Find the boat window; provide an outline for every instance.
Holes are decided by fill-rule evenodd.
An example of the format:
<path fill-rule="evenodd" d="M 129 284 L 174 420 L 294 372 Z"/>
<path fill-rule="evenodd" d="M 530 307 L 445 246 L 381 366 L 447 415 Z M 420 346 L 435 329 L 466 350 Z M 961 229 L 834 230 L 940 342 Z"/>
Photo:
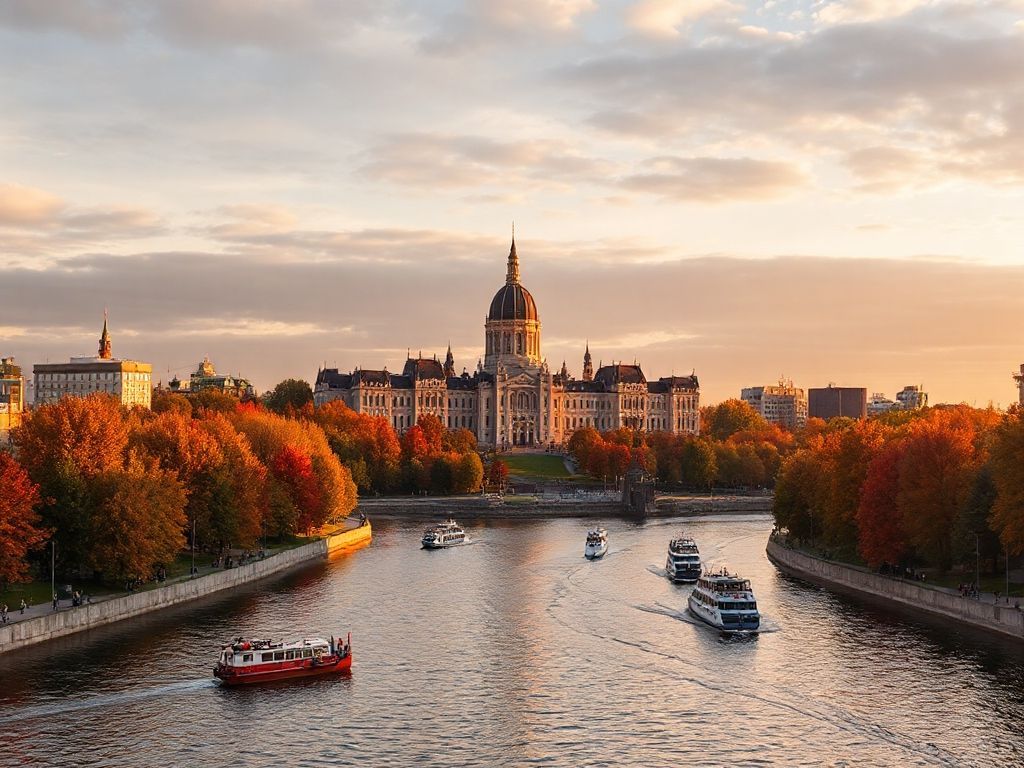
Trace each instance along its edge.
<path fill-rule="evenodd" d="M 290 660 L 295 658 L 293 657 L 295 657 L 294 651 L 287 651 L 286 655 L 286 659 Z"/>
<path fill-rule="evenodd" d="M 244 654 L 243 659 L 244 662 L 249 662 L 253 661 L 253 654 L 249 653 L 250 654 Z"/>
<path fill-rule="evenodd" d="M 311 658 L 312 656 L 312 649 L 305 649 L 303 652 L 303 656 L 306 658 Z"/>
<path fill-rule="evenodd" d="M 285 656 L 285 652 L 283 651 L 278 651 L 274 652 L 274 659 L 275 661 L 284 660 Z"/>
<path fill-rule="evenodd" d="M 267 652 L 269 653 L 263 653 L 261 657 L 262 661 L 266 662 L 274 660 L 273 659 L 273 653 Z"/>

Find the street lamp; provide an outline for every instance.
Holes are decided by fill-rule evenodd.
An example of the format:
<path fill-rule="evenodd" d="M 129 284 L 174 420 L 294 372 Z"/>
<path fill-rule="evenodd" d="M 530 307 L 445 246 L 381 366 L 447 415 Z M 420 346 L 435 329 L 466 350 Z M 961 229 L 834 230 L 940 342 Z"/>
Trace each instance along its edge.
<path fill-rule="evenodd" d="M 194 578 L 196 573 L 195 560 L 195 549 L 196 527 L 196 522 L 194 513 L 193 512 L 192 521 L 191 552 L 191 561 L 190 579 Z"/>
<path fill-rule="evenodd" d="M 974 534 L 976 538 L 976 577 L 975 586 L 980 596 L 980 533 L 975 530 Z"/>

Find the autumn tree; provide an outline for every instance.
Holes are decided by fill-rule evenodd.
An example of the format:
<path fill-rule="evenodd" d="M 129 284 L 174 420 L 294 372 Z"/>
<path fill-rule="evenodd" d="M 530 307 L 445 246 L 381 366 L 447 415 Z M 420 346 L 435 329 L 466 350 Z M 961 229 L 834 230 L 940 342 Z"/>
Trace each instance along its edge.
<path fill-rule="evenodd" d="M 35 511 L 40 502 L 38 486 L 31 480 L 28 474 L 9 453 L 0 449 L 0 589 L 10 583 L 29 580 L 27 555 L 47 540 L 47 531 L 41 527 L 39 517 Z"/>
<path fill-rule="evenodd" d="M 278 383 L 275 387 L 265 398 L 265 402 L 268 408 L 278 414 L 284 414 L 302 410 L 307 404 L 312 405 L 313 401 L 313 393 L 309 383 L 303 380 L 290 378 Z"/>
<path fill-rule="evenodd" d="M 736 399 L 730 399 L 714 405 L 701 408 L 701 418 L 702 432 L 717 440 L 725 440 L 737 432 L 768 429 L 769 425 L 757 410 L 747 402 Z"/>
<path fill-rule="evenodd" d="M 939 413 L 932 418 L 911 423 L 903 447 L 899 469 L 899 487 L 897 502 L 903 527 L 914 549 L 928 561 L 947 571 L 952 564 L 952 532 L 960 509 L 965 502 L 975 467 L 974 424 L 957 413 Z"/>
<path fill-rule="evenodd" d="M 471 493 L 479 490 L 483 481 L 484 469 L 480 456 L 474 451 L 459 454 L 452 467 L 452 491 L 456 493 Z"/>
<path fill-rule="evenodd" d="M 285 494 L 287 509 L 276 512 L 289 529 L 308 533 L 313 527 L 322 525 L 326 519 L 320 485 L 314 471 L 310 456 L 293 445 L 285 444 L 275 455 L 270 466 L 272 474 Z"/>
<path fill-rule="evenodd" d="M 823 518 L 821 507 L 822 468 L 817 454 L 811 449 L 803 449 L 790 456 L 783 464 L 776 484 L 773 505 L 773 514 L 778 527 L 786 530 L 798 540 L 814 540 L 822 534 Z"/>
<path fill-rule="evenodd" d="M 103 394 L 94 394 L 84 397 L 64 397 L 55 403 L 39 405 L 13 433 L 13 440 L 21 463 L 33 481 L 39 485 L 43 503 L 39 510 L 42 524 L 54 531 L 58 568 L 62 571 L 76 569 L 85 564 L 88 551 L 88 528 L 93 513 L 90 486 L 92 479 L 102 473 L 124 469 L 129 433 L 125 410 L 114 396 Z"/>
<path fill-rule="evenodd" d="M 991 478 L 996 492 L 990 518 L 993 529 L 998 533 L 1003 544 L 1015 555 L 1024 554 L 1024 410 L 1014 409 L 994 432 L 989 463 Z"/>
<path fill-rule="evenodd" d="M 699 438 L 690 438 L 684 445 L 681 452 L 681 470 L 682 480 L 688 487 L 705 489 L 710 488 L 718 474 L 717 457 L 714 447 L 709 441 Z"/>
<path fill-rule="evenodd" d="M 148 578 L 158 565 L 170 564 L 184 545 L 185 540 L 182 532 L 186 521 L 185 510 L 186 496 L 184 487 L 172 472 L 160 469 L 155 461 L 135 456 L 130 459 L 126 467 L 104 471 L 93 477 L 90 488 L 93 504 L 87 530 L 88 550 L 86 561 L 89 566 L 102 573 L 105 579 Z"/>
<path fill-rule="evenodd" d="M 394 490 L 398 485 L 402 452 L 401 445 L 394 430 L 385 418 L 357 413 L 339 400 L 328 403 L 315 410 L 313 418 L 323 430 L 331 448 L 351 473 L 359 489 L 364 492 Z"/>
<path fill-rule="evenodd" d="M 488 479 L 488 484 L 499 489 L 504 489 L 509 473 L 508 467 L 505 462 L 499 459 L 494 459 L 490 464 L 487 475 Z"/>
<path fill-rule="evenodd" d="M 860 494 L 856 516 L 859 554 L 871 567 L 876 568 L 886 563 L 896 565 L 901 563 L 911 549 L 905 529 L 899 503 L 900 471 L 903 449 L 900 442 L 894 440 L 880 449 L 869 462 Z"/>

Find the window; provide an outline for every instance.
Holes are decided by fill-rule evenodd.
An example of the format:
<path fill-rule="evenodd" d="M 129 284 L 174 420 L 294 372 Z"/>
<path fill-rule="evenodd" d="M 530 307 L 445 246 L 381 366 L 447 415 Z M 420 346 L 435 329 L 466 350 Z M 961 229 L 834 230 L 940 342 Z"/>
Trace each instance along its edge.
<path fill-rule="evenodd" d="M 277 661 L 284 660 L 285 656 L 285 652 L 283 651 L 278 651 L 274 652 L 274 660 Z"/>
<path fill-rule="evenodd" d="M 251 662 L 253 659 L 253 654 L 249 653 L 250 654 L 244 654 L 243 657 L 243 662 Z"/>
<path fill-rule="evenodd" d="M 313 654 L 312 653 L 312 649 L 304 649 L 303 652 L 303 657 L 306 658 L 311 658 Z"/>
<path fill-rule="evenodd" d="M 287 660 L 291 660 L 295 658 L 295 651 L 288 650 L 286 654 L 286 658 Z"/>
<path fill-rule="evenodd" d="M 273 660 L 274 653 L 268 652 L 262 654 L 261 659 L 264 662 L 268 662 Z"/>

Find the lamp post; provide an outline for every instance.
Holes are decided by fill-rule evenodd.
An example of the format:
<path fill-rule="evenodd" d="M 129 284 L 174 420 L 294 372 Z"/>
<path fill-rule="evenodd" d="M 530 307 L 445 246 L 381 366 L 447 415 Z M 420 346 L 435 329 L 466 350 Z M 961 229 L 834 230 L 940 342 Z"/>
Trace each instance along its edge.
<path fill-rule="evenodd" d="M 1009 560 L 1008 543 L 1005 546 L 1005 567 L 1006 589 L 1005 593 L 1007 605 L 1009 604 Z"/>
<path fill-rule="evenodd" d="M 54 603 L 56 603 L 55 573 L 55 539 L 51 539 L 51 593 L 53 596 Z M 56 610 L 56 604 L 54 606 Z"/>
<path fill-rule="evenodd" d="M 194 578 L 196 573 L 195 560 L 195 548 L 196 524 L 195 515 L 193 514 L 192 524 L 191 547 L 191 562 L 190 579 Z"/>
<path fill-rule="evenodd" d="M 976 531 L 974 534 L 976 538 L 976 577 L 975 586 L 980 596 L 980 534 Z"/>

